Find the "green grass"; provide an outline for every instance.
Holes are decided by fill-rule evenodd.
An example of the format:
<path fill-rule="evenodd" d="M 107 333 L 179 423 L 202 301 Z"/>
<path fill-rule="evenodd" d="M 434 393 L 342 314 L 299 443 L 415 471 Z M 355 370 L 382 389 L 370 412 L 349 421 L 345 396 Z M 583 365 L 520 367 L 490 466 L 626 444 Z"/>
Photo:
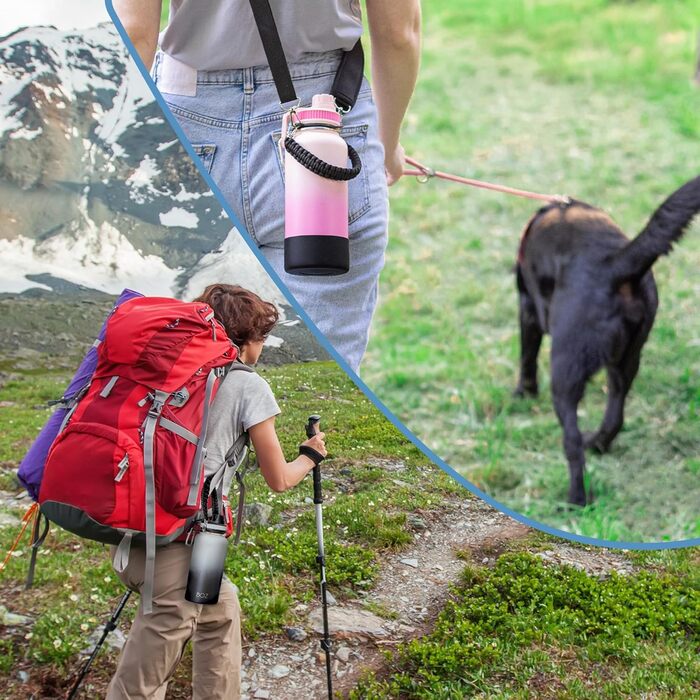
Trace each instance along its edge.
<path fill-rule="evenodd" d="M 335 478 L 324 482 L 324 493 L 328 495 L 324 509 L 324 525 L 328 563 L 327 574 L 329 585 L 351 597 L 371 587 L 377 572 L 377 553 L 387 549 L 399 549 L 413 540 L 406 524 L 406 514 L 418 510 L 437 510 L 447 493 L 463 492 L 461 488 L 427 462 L 421 453 L 403 438 L 357 390 L 345 375 L 332 363 L 293 366 L 262 372 L 283 407 L 278 430 L 287 453 L 292 454 L 303 437 L 303 427 L 309 414 L 318 411 L 321 415 L 331 460 L 323 465 Z M 316 540 L 313 512 L 303 500 L 311 495 L 309 488 L 299 487 L 290 493 L 274 494 L 257 473 L 248 481 L 250 500 L 268 503 L 274 508 L 270 527 L 247 530 L 243 546 L 231 553 L 228 569 L 230 577 L 241 588 L 243 608 L 255 613 L 245 621 L 246 631 L 251 635 L 280 628 L 285 621 L 289 622 L 290 599 L 282 605 L 284 587 L 305 600 L 316 594 Z M 406 466 L 400 473 L 401 487 L 394 483 L 391 472 L 383 469 L 381 460 L 400 461 Z"/>
<path fill-rule="evenodd" d="M 454 698 L 562 698 L 572 699 L 649 697 L 688 699 L 700 692 L 700 661 L 696 653 L 700 634 L 700 590 L 697 578 L 645 571 L 626 577 L 614 573 L 602 581 L 571 567 L 548 567 L 529 552 L 502 555 L 492 569 L 468 565 L 450 601 L 438 617 L 434 630 L 426 637 L 401 645 L 379 677 L 370 676 L 349 696 L 354 700 L 377 700 L 388 698 L 446 700 Z"/>
<path fill-rule="evenodd" d="M 616 540 L 672 540 L 699 536 L 697 472 L 700 449 L 700 320 L 695 308 L 700 297 L 697 270 L 700 248 L 700 227 L 696 224 L 672 254 L 654 267 L 662 303 L 626 410 L 626 425 L 609 455 L 588 457 L 589 478 L 597 500 L 585 509 L 564 509 L 568 482 L 560 429 L 549 398 L 547 342 L 540 357 L 541 397 L 534 402 L 510 398 L 517 378 L 518 346 L 517 298 L 512 272 L 520 231 L 536 207 L 529 201 L 436 181 L 423 186 L 407 178 L 391 190 L 390 243 L 363 378 L 411 430 L 468 479 L 504 504 L 539 521 L 578 534 Z M 697 173 L 700 160 L 700 91 L 692 81 L 700 16 L 700 1 L 507 0 L 497 3 L 456 0 L 436 0 L 424 6 L 424 43 L 422 71 L 401 139 L 408 153 L 436 168 L 539 191 L 566 192 L 605 208 L 631 236 L 640 229 L 654 208 L 681 183 Z M 580 409 L 583 429 L 594 429 L 601 419 L 605 398 L 604 377 L 598 376 Z"/>
<path fill-rule="evenodd" d="M 50 414 L 49 401 L 60 398 L 67 383 L 66 371 L 56 370 L 32 376 L 30 382 L 23 379 L 8 382 L 0 391 L 0 422 L 3 438 L 0 442 L 0 490 L 12 490 L 17 485 L 11 469 L 17 466 Z"/>
<path fill-rule="evenodd" d="M 292 458 L 303 437 L 307 415 L 320 412 L 330 455 L 324 466 L 324 521 L 329 585 L 339 600 L 353 599 L 373 588 L 381 552 L 403 547 L 414 539 L 406 523 L 406 513 L 438 511 L 447 495 L 466 492 L 432 464 L 394 429 L 333 363 L 312 363 L 259 370 L 270 383 L 283 410 L 277 425 L 285 454 Z M 27 534 L 0 579 L 3 600 L 12 601 L 11 609 L 38 619 L 32 631 L 5 628 L 0 634 L 0 680 L 9 680 L 18 661 L 26 668 L 60 679 L 76 664 L 76 652 L 86 647 L 88 634 L 103 622 L 124 589 L 112 570 L 106 547 L 53 528 L 39 556 L 35 588 L 28 592 L 21 591 L 28 559 Z M 227 574 L 239 587 L 245 636 L 249 639 L 279 631 L 296 620 L 295 606 L 300 602 L 315 604 L 317 593 L 316 534 L 312 507 L 304 500 L 313 494 L 309 480 L 290 491 L 277 495 L 266 486 L 259 472 L 247 478 L 248 502 L 267 503 L 273 507 L 269 525 L 244 528 L 241 546 L 229 550 Z M 16 377 L 0 388 L 0 429 L 5 437 L 0 447 L 2 489 L 18 492 L 13 471 L 48 415 L 44 402 L 60 395 L 69 377 L 64 370 L 37 375 L 6 363 Z M 18 531 L 14 527 L 0 528 L 0 552 L 7 551 Z M 125 630 L 135 608 L 132 604 L 124 617 Z M 383 468 L 389 462 L 399 471 Z"/>
<path fill-rule="evenodd" d="M 479 552 L 497 561 L 493 570 L 474 565 L 475 554 L 465 552 L 466 571 L 431 633 L 402 646 L 378 677 L 367 677 L 351 695 L 366 700 L 392 697 L 449 699 L 458 697 L 539 698 L 640 697 L 685 698 L 700 690 L 697 650 L 700 573 L 697 550 L 630 553 L 634 563 L 645 570 L 630 579 L 615 576 L 601 582 L 571 568 L 545 568 L 531 553 L 550 547 L 556 539 L 535 530 L 527 537 L 489 551 Z M 387 619 L 395 619 L 397 613 L 370 598 L 382 552 L 402 548 L 411 539 L 406 513 L 439 511 L 446 496 L 469 494 L 433 466 L 391 427 L 332 362 L 259 370 L 272 387 L 283 409 L 278 426 L 285 453 L 293 456 L 309 413 L 320 412 L 331 455 L 324 464 L 325 526 L 329 586 L 340 601 L 350 600 Z M 27 561 L 26 537 L 0 579 L 0 591 L 12 610 L 37 618 L 35 627 L 0 630 L 0 678 L 8 698 L 27 697 L 27 687 L 16 684 L 18 668 L 45 680 L 40 694 L 55 695 L 78 666 L 77 652 L 87 647 L 89 634 L 102 625 L 124 590 L 111 568 L 107 548 L 54 529 L 40 555 L 34 590 L 22 591 Z M 246 641 L 265 636 L 267 645 L 277 645 L 282 626 L 303 622 L 297 604 L 317 605 L 316 544 L 308 481 L 284 494 L 271 493 L 257 473 L 248 478 L 249 502 L 265 502 L 273 507 L 269 526 L 245 528 L 242 545 L 230 550 L 226 571 L 240 589 Z M 68 376 L 59 370 L 42 377 L 9 364 L 2 368 L 18 376 L 0 389 L 0 402 L 11 402 L 0 410 L 0 428 L 5 436 L 2 470 L 6 484 L 13 479 L 11 472 L 46 416 L 42 403 L 60 394 Z M 117 658 L 103 654 L 91 678 L 87 697 L 100 697 Z M 173 691 L 188 695 L 189 654 L 173 682 Z M 0 551 L 6 551 L 15 535 L 15 528 L 0 528 Z M 126 631 L 136 606 L 129 604 L 120 625 Z"/>

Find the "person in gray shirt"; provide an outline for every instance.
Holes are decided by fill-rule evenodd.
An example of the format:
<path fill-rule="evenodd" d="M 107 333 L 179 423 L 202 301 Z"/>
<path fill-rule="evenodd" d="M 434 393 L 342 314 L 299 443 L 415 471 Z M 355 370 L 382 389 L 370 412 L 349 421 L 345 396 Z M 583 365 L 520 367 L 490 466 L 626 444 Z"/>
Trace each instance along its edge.
<path fill-rule="evenodd" d="M 240 697 L 241 646 L 240 613 L 236 587 L 224 576 L 218 602 L 212 605 L 196 605 L 185 600 L 191 549 L 185 542 L 176 541 L 157 550 L 152 614 L 145 615 L 139 607 L 107 693 L 107 700 L 165 699 L 168 682 L 176 670 L 186 643 L 191 639 L 193 643 L 193 699 L 216 698 L 235 700 Z M 276 492 L 284 491 L 299 483 L 321 458 L 326 457 L 324 434 L 320 433 L 301 444 L 312 450 L 313 458 L 304 453 L 287 462 L 275 430 L 275 417 L 281 412 L 268 383 L 254 371 L 231 371 L 223 380 L 212 405 L 206 445 L 205 476 L 218 473 L 224 465 L 230 449 L 247 434 L 254 449 L 261 472 L 268 485 Z M 277 307 L 239 286 L 215 284 L 208 287 L 196 301 L 208 303 L 232 340 L 240 349 L 239 360 L 249 368 L 257 363 L 266 337 L 278 319 Z M 133 547 L 125 571 L 116 574 L 132 590 L 140 590 L 144 581 L 145 549 Z M 224 477 L 224 494 L 233 476 L 233 466 Z"/>
<path fill-rule="evenodd" d="M 419 66 L 421 19 L 420 0 L 365 0 L 371 55 L 372 86 L 364 79 L 355 107 L 343 117 L 342 137 L 359 153 L 363 163 L 360 175 L 349 182 L 350 271 L 338 277 L 297 277 L 284 271 L 284 173 L 277 146 L 283 113 L 248 0 L 170 0 L 168 24 L 159 36 L 162 0 L 113 0 L 118 17 L 176 119 L 235 214 L 288 289 L 352 369 L 357 370 L 366 348 L 371 320 L 376 306 L 379 275 L 383 267 L 388 225 L 388 187 L 403 175 L 405 156 L 400 140 L 401 125 L 414 89 Z M 364 31 L 359 0 L 269 0 L 301 106 L 308 106 L 314 94 L 329 93 L 343 52 L 352 48 Z"/>

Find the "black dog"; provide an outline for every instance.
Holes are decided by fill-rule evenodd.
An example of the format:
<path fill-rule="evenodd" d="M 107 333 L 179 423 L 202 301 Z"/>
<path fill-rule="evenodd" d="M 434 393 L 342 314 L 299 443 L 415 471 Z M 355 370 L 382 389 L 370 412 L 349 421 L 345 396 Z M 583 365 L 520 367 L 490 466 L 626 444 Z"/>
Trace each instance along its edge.
<path fill-rule="evenodd" d="M 641 350 L 652 328 L 658 304 L 657 291 L 651 268 L 659 256 L 667 254 L 700 209 L 700 180 L 700 176 L 686 184 L 669 197 L 653 215 L 644 230 L 631 242 L 604 212 L 581 202 L 557 203 L 543 207 L 530 220 L 523 235 L 516 269 L 520 311 L 521 343 L 520 379 L 515 395 L 537 395 L 537 357 L 544 332 L 552 334 L 551 385 L 554 406 L 563 431 L 563 445 L 570 471 L 569 503 L 586 505 L 584 482 L 585 447 L 605 452 L 622 427 L 625 400 L 639 367 Z M 603 366 L 608 370 L 608 397 L 605 415 L 598 431 L 584 436 L 578 428 L 577 409 L 589 378 Z"/>

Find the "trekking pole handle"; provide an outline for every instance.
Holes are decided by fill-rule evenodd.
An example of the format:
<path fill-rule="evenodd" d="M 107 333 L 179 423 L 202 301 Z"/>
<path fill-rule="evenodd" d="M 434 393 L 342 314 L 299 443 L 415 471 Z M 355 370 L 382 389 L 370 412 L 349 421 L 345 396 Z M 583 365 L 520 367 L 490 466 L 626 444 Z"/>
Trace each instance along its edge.
<path fill-rule="evenodd" d="M 310 439 L 320 431 L 320 422 L 321 418 L 320 415 L 314 414 L 309 416 L 307 422 L 305 430 L 306 430 L 306 436 Z"/>
<path fill-rule="evenodd" d="M 323 501 L 321 487 L 321 473 L 320 464 L 314 465 L 313 472 L 314 504 L 321 504 Z M 308 417 L 306 428 L 306 433 L 308 439 L 320 432 L 320 415 L 314 414 Z"/>

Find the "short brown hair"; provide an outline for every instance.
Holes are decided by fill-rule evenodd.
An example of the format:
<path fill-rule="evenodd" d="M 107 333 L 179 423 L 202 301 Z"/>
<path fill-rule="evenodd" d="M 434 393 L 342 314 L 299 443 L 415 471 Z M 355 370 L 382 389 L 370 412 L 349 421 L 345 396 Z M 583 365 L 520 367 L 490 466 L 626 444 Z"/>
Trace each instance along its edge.
<path fill-rule="evenodd" d="M 208 285 L 204 292 L 194 301 L 208 303 L 213 310 L 216 319 L 222 323 L 228 336 L 239 348 L 247 343 L 264 340 L 278 321 L 279 313 L 274 304 L 263 300 L 256 294 L 237 285 L 219 284 Z"/>

